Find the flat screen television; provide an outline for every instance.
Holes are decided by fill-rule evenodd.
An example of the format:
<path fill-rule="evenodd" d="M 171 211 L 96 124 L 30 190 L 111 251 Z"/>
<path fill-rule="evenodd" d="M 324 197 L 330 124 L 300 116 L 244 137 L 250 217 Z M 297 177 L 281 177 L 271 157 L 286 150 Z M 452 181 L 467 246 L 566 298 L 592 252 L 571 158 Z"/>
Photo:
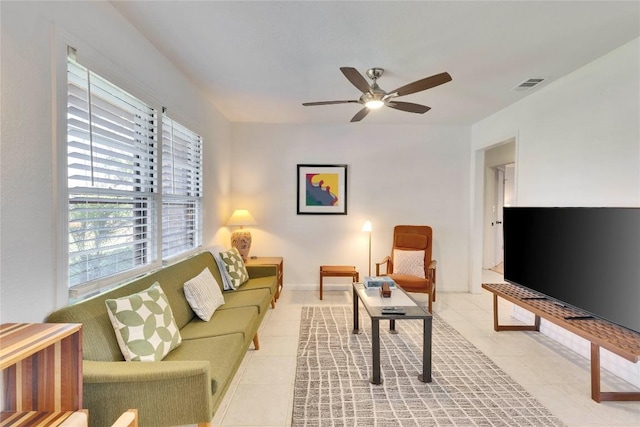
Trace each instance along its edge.
<path fill-rule="evenodd" d="M 504 277 L 507 282 L 520 285 L 543 294 L 559 303 L 581 309 L 593 315 L 640 333 L 640 208 L 600 208 L 564 207 L 558 208 L 536 207 L 505 207 L 503 220 L 504 238 Z"/>

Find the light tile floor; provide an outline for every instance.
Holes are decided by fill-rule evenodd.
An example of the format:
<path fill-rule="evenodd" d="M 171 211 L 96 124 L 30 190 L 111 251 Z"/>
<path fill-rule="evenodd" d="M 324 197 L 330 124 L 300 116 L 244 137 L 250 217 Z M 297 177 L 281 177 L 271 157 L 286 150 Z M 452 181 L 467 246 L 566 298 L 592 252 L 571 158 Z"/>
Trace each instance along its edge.
<path fill-rule="evenodd" d="M 640 426 L 640 402 L 605 402 L 599 404 L 590 399 L 589 361 L 540 334 L 529 332 L 493 332 L 492 295 L 484 291 L 480 294 L 454 293 L 439 292 L 434 307 L 435 312 L 460 332 L 570 427 L 619 426 Z M 347 290 L 325 291 L 323 301 L 319 301 L 318 292 L 289 290 L 285 288 L 275 308 L 267 313 L 259 331 L 261 349 L 257 351 L 249 350 L 226 396 L 212 421 L 212 426 L 248 426 L 279 427 L 291 425 L 292 404 L 301 309 L 307 305 L 351 305 L 351 292 Z M 603 371 L 603 390 L 633 390 L 632 386 Z M 500 301 L 500 323 L 518 322 L 511 318 L 511 306 L 504 301 Z M 499 275 L 486 270 L 484 281 L 493 282 L 501 280 Z M 427 302 L 424 295 L 412 294 L 418 301 Z"/>

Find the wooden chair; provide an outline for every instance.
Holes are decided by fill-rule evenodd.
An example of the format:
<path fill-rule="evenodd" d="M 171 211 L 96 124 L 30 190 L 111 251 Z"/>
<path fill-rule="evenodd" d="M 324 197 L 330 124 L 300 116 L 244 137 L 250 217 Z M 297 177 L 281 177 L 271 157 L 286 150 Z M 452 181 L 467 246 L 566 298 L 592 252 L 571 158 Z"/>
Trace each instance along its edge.
<path fill-rule="evenodd" d="M 416 292 L 428 294 L 428 310 L 432 313 L 432 303 L 436 297 L 436 261 L 432 259 L 432 229 L 428 226 L 404 225 L 396 225 L 394 229 L 393 241 L 391 255 L 386 257 L 380 262 L 376 264 L 376 275 L 387 275 L 393 279 L 397 285 L 401 287 L 408 292 Z M 425 271 L 419 271 L 419 275 L 414 275 L 402 270 L 404 263 L 402 259 L 394 260 L 394 257 L 405 257 L 410 254 L 403 251 L 424 251 L 424 256 L 423 263 L 416 264 L 423 267 L 416 269 Z M 380 273 L 380 267 L 385 264 L 385 273 Z"/>
<path fill-rule="evenodd" d="M 137 409 L 129 409 L 120 416 L 111 427 L 138 427 L 138 413 Z"/>

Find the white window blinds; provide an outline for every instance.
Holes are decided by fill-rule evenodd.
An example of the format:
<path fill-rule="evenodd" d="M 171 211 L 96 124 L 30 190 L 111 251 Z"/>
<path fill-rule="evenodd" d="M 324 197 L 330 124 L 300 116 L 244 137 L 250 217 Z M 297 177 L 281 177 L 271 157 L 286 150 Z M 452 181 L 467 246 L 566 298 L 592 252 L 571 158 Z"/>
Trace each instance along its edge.
<path fill-rule="evenodd" d="M 202 241 L 202 141 L 200 136 L 163 114 L 162 127 L 162 192 L 163 196 L 162 209 L 162 258 L 166 259 L 196 248 L 201 245 Z"/>
<path fill-rule="evenodd" d="M 68 150 L 68 247 L 69 287 L 81 285 L 85 293 L 98 288 L 100 279 L 151 264 L 157 259 L 157 200 L 158 188 L 157 117 L 154 109 L 68 58 L 67 146 Z"/>

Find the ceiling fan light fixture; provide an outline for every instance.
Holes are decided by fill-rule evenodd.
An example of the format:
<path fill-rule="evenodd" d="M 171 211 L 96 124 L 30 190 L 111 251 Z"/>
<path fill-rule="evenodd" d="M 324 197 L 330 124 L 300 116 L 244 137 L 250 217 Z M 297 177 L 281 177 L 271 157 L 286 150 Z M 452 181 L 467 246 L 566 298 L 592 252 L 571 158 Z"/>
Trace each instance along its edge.
<path fill-rule="evenodd" d="M 384 107 L 384 102 L 380 100 L 372 99 L 374 100 L 370 100 L 365 103 L 365 106 L 370 109 L 377 109 L 382 107 L 383 105 Z"/>
<path fill-rule="evenodd" d="M 352 85 L 362 92 L 361 96 L 356 100 L 322 101 L 318 102 L 302 103 L 303 106 L 327 105 L 334 104 L 357 103 L 364 106 L 358 112 L 351 120 L 351 122 L 358 122 L 368 115 L 370 111 L 386 106 L 396 110 L 419 114 L 423 114 L 430 110 L 430 107 L 424 105 L 407 102 L 396 101 L 395 98 L 401 96 L 408 95 L 426 90 L 448 82 L 452 80 L 451 76 L 445 72 L 421 79 L 408 84 L 388 93 L 378 86 L 377 81 L 384 73 L 384 69 L 380 68 L 372 68 L 366 71 L 366 75 L 373 81 L 372 85 L 368 83 L 364 76 L 353 67 L 340 67 L 340 70 Z"/>

